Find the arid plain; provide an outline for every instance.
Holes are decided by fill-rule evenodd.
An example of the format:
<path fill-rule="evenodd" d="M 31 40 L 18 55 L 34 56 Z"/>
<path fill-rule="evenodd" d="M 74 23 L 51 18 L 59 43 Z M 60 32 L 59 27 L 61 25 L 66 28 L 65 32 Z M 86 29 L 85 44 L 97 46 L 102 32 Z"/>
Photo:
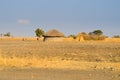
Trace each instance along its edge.
<path fill-rule="evenodd" d="M 23 41 L 19 41 L 13 40 L 15 41 L 3 40 L 5 41 L 0 41 L 0 80 L 120 80 L 120 42 L 115 42 L 95 41 L 75 42 L 51 42 L 31 41 L 27 40 Z"/>

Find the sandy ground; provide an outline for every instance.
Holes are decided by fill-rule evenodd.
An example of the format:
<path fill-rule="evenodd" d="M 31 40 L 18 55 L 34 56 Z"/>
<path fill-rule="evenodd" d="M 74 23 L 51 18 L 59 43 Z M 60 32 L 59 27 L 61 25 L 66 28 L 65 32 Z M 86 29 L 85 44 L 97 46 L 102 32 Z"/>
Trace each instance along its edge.
<path fill-rule="evenodd" d="M 0 71 L 0 80 L 120 80 L 120 71 L 102 70 L 86 70 L 88 71 L 84 70 L 76 70 L 60 69 L 51 69 L 45 68 L 47 69 L 7 69 Z"/>
<path fill-rule="evenodd" d="M 111 43 L 101 42 L 97 42 L 73 43 L 46 43 L 35 41 L 0 41 L 0 80 L 120 80 L 120 43 Z"/>

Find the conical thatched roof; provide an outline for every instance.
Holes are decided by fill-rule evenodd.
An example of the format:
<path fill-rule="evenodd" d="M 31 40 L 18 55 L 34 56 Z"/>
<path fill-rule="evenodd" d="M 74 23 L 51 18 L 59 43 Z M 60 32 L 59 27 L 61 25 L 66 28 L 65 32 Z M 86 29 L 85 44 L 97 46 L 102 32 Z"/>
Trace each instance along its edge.
<path fill-rule="evenodd" d="M 47 31 L 43 36 L 56 37 L 63 37 L 64 35 L 64 34 L 54 29 Z"/>
<path fill-rule="evenodd" d="M 85 34 L 79 33 L 77 36 L 76 40 L 81 42 L 84 41 L 84 37 L 82 36 Z"/>

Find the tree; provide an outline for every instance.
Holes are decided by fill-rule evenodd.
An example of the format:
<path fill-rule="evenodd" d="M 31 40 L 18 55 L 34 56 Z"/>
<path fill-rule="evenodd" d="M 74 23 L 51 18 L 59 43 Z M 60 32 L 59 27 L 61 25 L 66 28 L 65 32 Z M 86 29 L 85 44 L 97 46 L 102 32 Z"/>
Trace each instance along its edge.
<path fill-rule="evenodd" d="M 103 34 L 104 33 L 100 30 L 95 30 L 92 32 L 94 35 L 98 35 L 99 36 Z"/>
<path fill-rule="evenodd" d="M 111 38 L 120 38 L 120 36 L 119 35 L 115 35 Z"/>
<path fill-rule="evenodd" d="M 37 37 L 41 37 L 44 33 L 45 32 L 41 29 L 37 28 L 35 31 L 35 33 Z"/>
<path fill-rule="evenodd" d="M 93 30 L 95 31 L 91 32 L 88 33 L 90 41 L 91 40 L 103 40 L 107 37 L 105 36 L 104 36 L 102 31 L 100 30 Z"/>
<path fill-rule="evenodd" d="M 9 37 L 11 36 L 10 32 L 7 32 L 7 33 L 3 35 Z"/>

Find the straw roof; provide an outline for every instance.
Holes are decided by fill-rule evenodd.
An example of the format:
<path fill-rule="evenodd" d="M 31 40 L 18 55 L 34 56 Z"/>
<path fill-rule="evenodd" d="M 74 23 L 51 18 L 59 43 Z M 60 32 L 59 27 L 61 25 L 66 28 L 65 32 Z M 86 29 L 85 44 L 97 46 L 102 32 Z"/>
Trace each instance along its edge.
<path fill-rule="evenodd" d="M 84 41 L 84 37 L 82 37 L 86 34 L 79 33 L 77 36 L 76 40 L 82 42 Z"/>
<path fill-rule="evenodd" d="M 64 35 L 64 34 L 54 29 L 47 31 L 43 36 L 56 37 L 63 37 Z"/>

